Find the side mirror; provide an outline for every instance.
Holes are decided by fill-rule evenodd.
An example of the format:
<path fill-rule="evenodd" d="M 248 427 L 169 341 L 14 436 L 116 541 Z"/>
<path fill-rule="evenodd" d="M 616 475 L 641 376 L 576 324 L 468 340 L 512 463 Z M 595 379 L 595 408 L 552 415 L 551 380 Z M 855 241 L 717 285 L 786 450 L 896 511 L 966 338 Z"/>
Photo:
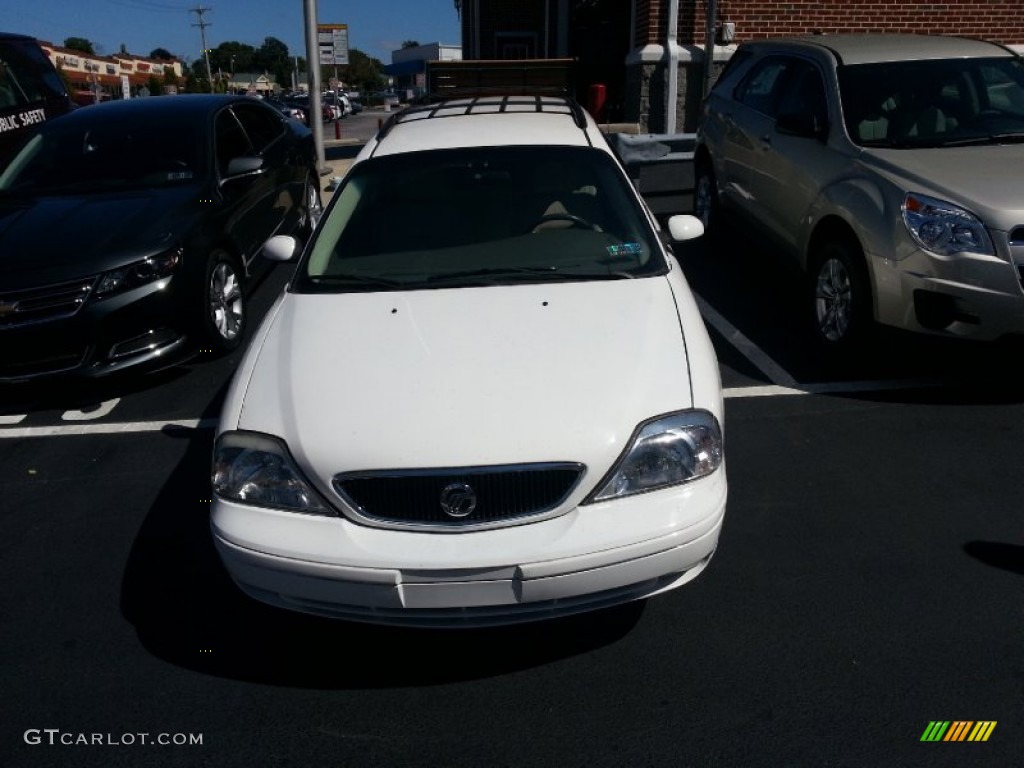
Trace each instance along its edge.
<path fill-rule="evenodd" d="M 667 221 L 669 233 L 673 241 L 684 241 L 698 238 L 704 234 L 704 226 L 700 219 L 692 215 L 687 214 L 673 215 Z"/>
<path fill-rule="evenodd" d="M 259 157 L 247 156 L 235 157 L 229 162 L 226 173 L 226 178 L 234 178 L 262 173 L 263 169 L 263 159 Z"/>
<path fill-rule="evenodd" d="M 290 262 L 300 254 L 300 247 L 298 241 L 293 237 L 286 235 L 277 235 L 268 239 L 264 244 L 262 249 L 262 253 L 264 257 L 272 261 L 279 262 Z"/>

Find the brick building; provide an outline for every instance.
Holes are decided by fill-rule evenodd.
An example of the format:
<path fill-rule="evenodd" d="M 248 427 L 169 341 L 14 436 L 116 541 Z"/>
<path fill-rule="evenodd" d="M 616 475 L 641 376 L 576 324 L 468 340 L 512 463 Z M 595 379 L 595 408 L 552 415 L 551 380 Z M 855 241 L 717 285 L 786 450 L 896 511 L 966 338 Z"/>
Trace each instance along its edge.
<path fill-rule="evenodd" d="M 40 40 L 40 46 L 67 81 L 71 95 L 78 103 L 87 104 L 95 101 L 122 97 L 125 78 L 131 93 L 136 94 L 143 88 L 148 88 L 153 78 L 162 84 L 169 78 L 176 80 L 183 77 L 183 65 L 178 59 L 158 60 L 121 53 L 110 56 L 100 56 L 62 47 Z"/>
<path fill-rule="evenodd" d="M 956 34 L 986 38 L 1024 50 L 1024 0 L 959 0 L 955 2 L 907 0 L 897 3 L 862 0 L 715 0 L 713 66 L 704 68 L 709 0 L 454 0 L 461 19 L 463 52 L 466 59 L 576 57 L 577 63 L 576 97 L 586 100 L 590 84 L 601 83 L 607 87 L 606 120 L 638 123 L 643 132 L 680 132 L 693 130 L 703 90 L 725 63 L 739 42 L 759 38 L 811 33 L 834 34 L 856 32 Z"/>

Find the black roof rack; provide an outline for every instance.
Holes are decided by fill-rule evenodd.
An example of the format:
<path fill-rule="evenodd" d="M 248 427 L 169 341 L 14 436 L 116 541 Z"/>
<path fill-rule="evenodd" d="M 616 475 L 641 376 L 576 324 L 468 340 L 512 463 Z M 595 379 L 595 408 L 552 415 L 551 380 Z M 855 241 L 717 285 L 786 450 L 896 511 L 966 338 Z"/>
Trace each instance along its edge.
<path fill-rule="evenodd" d="M 398 124 L 412 120 L 440 118 L 479 114 L 491 114 L 508 112 L 510 107 L 516 107 L 515 111 L 523 112 L 528 108 L 537 113 L 565 114 L 571 116 L 576 126 L 583 131 L 587 125 L 586 114 L 580 104 L 568 96 L 544 93 L 529 95 L 510 94 L 496 90 L 489 94 L 470 89 L 465 92 L 454 89 L 445 93 L 426 96 L 391 116 L 378 132 L 378 139 L 382 139 Z"/>

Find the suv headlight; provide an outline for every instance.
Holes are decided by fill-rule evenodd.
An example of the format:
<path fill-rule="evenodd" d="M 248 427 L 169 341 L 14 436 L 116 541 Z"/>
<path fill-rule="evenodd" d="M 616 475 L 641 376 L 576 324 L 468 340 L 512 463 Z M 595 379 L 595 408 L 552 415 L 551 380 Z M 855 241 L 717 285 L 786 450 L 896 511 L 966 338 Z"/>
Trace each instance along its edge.
<path fill-rule="evenodd" d="M 313 514 L 333 515 L 332 511 L 303 476 L 283 442 L 271 436 L 250 432 L 237 431 L 224 433 L 218 440 L 214 452 L 212 480 L 213 490 L 219 497 L 249 505 Z"/>
<path fill-rule="evenodd" d="M 905 198 L 902 209 L 904 222 L 916 243 L 928 251 L 942 255 L 950 255 L 966 252 L 994 256 L 994 248 L 985 226 L 977 217 L 962 207 L 937 199 L 910 192 Z"/>
<path fill-rule="evenodd" d="M 130 289 L 168 277 L 176 270 L 182 259 L 182 248 L 175 248 L 105 273 L 99 279 L 93 293 L 94 298 L 102 299 Z"/>
<path fill-rule="evenodd" d="M 599 487 L 584 503 L 595 502 L 618 498 L 688 482 L 711 474 L 721 465 L 723 458 L 723 439 L 719 422 L 712 413 L 701 410 L 690 410 L 658 417 L 642 424 L 635 434 L 629 447 L 618 460 L 612 471 Z"/>

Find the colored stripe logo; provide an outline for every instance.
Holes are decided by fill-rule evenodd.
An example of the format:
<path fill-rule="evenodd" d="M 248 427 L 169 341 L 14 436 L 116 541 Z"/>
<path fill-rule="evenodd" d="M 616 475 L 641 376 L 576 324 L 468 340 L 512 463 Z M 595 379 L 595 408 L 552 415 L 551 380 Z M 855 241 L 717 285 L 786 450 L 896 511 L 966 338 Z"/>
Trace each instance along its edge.
<path fill-rule="evenodd" d="M 935 742 L 939 741 L 958 742 L 969 741 L 973 742 L 988 741 L 998 721 L 930 721 L 920 739 L 923 742 Z"/>

